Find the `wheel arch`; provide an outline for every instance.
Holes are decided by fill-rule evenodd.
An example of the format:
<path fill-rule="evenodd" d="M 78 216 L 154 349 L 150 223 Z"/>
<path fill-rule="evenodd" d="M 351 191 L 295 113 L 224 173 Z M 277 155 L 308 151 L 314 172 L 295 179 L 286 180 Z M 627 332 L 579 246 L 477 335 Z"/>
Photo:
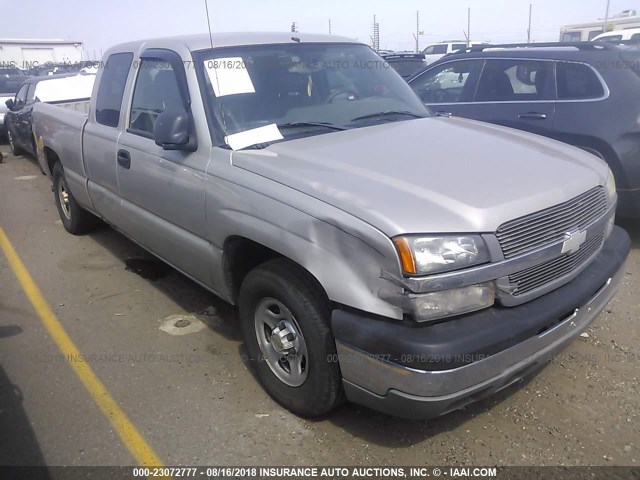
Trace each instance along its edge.
<path fill-rule="evenodd" d="M 328 296 L 326 291 L 316 276 L 301 264 L 288 256 L 247 237 L 240 235 L 231 235 L 225 240 L 223 248 L 223 264 L 225 285 L 231 296 L 233 303 L 236 304 L 239 296 L 240 288 L 244 279 L 250 271 L 262 264 L 274 259 L 282 259 L 286 260 L 296 267 L 302 272 L 304 272 L 323 294 L 328 300 Z"/>
<path fill-rule="evenodd" d="M 44 154 L 45 163 L 47 170 L 48 175 L 52 177 L 53 173 L 53 168 L 56 162 L 61 162 L 60 158 L 57 154 L 51 147 L 45 146 L 43 150 Z"/>

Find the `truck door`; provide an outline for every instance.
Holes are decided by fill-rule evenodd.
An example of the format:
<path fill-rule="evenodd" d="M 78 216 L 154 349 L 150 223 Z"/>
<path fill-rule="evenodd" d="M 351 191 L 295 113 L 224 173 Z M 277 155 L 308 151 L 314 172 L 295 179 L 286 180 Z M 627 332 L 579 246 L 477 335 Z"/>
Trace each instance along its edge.
<path fill-rule="evenodd" d="M 35 95 L 34 95 L 36 84 L 29 84 L 25 106 L 18 114 L 20 129 L 21 142 L 25 150 L 35 157 L 36 155 L 35 147 L 33 138 L 32 121 L 32 112 L 35 101 Z"/>
<path fill-rule="evenodd" d="M 125 52 L 110 55 L 97 81 L 98 87 L 96 94 L 95 111 L 90 113 L 92 117 L 86 125 L 83 137 L 83 152 L 86 177 L 89 179 L 87 186 L 90 198 L 95 210 L 111 223 L 121 228 L 122 219 L 116 171 L 117 161 L 116 157 L 117 147 L 117 140 L 120 134 L 123 122 L 122 107 L 124 93 L 133 60 L 133 53 Z"/>
<path fill-rule="evenodd" d="M 209 157 L 209 149 L 195 147 L 195 151 L 175 150 L 165 150 L 154 142 L 154 126 L 157 119 L 163 112 L 190 114 L 190 101 L 183 61 L 177 53 L 162 49 L 149 49 L 141 57 L 133 90 L 126 126 L 118 141 L 117 152 L 117 174 L 122 202 L 123 229 L 144 246 L 195 279 L 207 285 L 211 285 L 210 264 L 206 259 L 210 256 L 209 243 L 205 238 L 205 172 Z M 192 123 L 190 137 L 196 133 Z"/>
<path fill-rule="evenodd" d="M 9 128 L 12 141 L 21 148 L 23 148 L 23 135 L 24 129 L 22 112 L 26 105 L 27 94 L 29 86 L 29 84 L 25 83 L 20 88 L 16 94 L 14 101 L 14 105 L 10 114 L 11 120 L 7 126 Z"/>

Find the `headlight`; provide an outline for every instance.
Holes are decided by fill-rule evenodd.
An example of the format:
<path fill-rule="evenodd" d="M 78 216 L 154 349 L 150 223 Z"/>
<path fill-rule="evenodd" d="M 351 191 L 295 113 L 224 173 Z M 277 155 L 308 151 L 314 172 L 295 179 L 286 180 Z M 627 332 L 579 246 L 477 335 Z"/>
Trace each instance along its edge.
<path fill-rule="evenodd" d="M 417 296 L 413 299 L 414 305 L 414 314 L 416 321 L 421 322 L 429 321 L 472 312 L 492 306 L 495 300 L 495 291 L 493 283 L 489 283 L 469 286 L 461 288 L 429 293 Z"/>
<path fill-rule="evenodd" d="M 489 261 L 489 256 L 486 245 L 479 235 L 452 235 L 450 236 L 401 236 L 393 239 L 399 254 L 404 273 L 412 275 L 422 275 L 454 270 L 471 266 Z"/>
<path fill-rule="evenodd" d="M 418 322 L 431 322 L 454 316 L 465 314 L 490 307 L 495 303 L 495 287 L 493 281 L 454 289 L 421 294 L 410 294 L 399 296 L 389 296 L 386 300 L 400 307 Z"/>
<path fill-rule="evenodd" d="M 615 198 L 616 194 L 616 186 L 615 179 L 613 174 L 610 169 L 609 172 L 606 182 L 606 188 L 610 199 Z"/>

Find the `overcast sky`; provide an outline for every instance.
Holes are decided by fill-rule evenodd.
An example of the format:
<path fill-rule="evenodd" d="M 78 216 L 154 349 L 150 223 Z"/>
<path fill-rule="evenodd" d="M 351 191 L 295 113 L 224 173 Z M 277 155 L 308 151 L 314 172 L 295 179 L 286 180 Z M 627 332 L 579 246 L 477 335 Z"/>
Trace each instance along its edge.
<path fill-rule="evenodd" d="M 605 16 L 606 0 L 310 0 L 208 0 L 212 31 L 289 31 L 292 21 L 297 21 L 299 31 L 327 33 L 330 18 L 333 33 L 369 42 L 374 13 L 380 26 L 380 47 L 391 49 L 413 49 L 415 45 L 412 34 L 416 31 L 416 11 L 420 10 L 422 37 L 421 46 L 441 40 L 464 38 L 463 30 L 467 29 L 467 8 L 471 6 L 471 39 L 497 42 L 526 41 L 529 4 L 533 4 L 532 39 L 536 41 L 554 41 L 558 39 L 560 27 L 565 24 L 597 20 Z M 83 41 L 89 57 L 119 42 L 149 37 L 206 32 L 207 26 L 203 0 L 0 0 L 0 10 L 3 19 L 0 38 L 60 38 Z M 640 0 L 610 0 L 610 16 L 626 9 L 636 9 L 640 14 Z"/>

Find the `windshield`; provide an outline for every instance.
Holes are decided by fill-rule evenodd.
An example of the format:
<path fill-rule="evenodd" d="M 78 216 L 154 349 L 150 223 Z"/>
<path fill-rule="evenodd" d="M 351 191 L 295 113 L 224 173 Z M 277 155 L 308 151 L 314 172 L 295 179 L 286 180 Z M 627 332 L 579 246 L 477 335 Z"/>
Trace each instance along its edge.
<path fill-rule="evenodd" d="M 367 46 L 355 44 L 306 44 L 294 43 L 209 50 L 200 54 L 197 64 L 204 84 L 205 98 L 215 122 L 225 135 L 225 142 L 235 149 L 266 142 L 279 141 L 381 123 L 429 116 L 429 112 L 406 83 L 389 65 Z M 228 140 L 242 137 L 243 141 L 234 145 Z"/>

